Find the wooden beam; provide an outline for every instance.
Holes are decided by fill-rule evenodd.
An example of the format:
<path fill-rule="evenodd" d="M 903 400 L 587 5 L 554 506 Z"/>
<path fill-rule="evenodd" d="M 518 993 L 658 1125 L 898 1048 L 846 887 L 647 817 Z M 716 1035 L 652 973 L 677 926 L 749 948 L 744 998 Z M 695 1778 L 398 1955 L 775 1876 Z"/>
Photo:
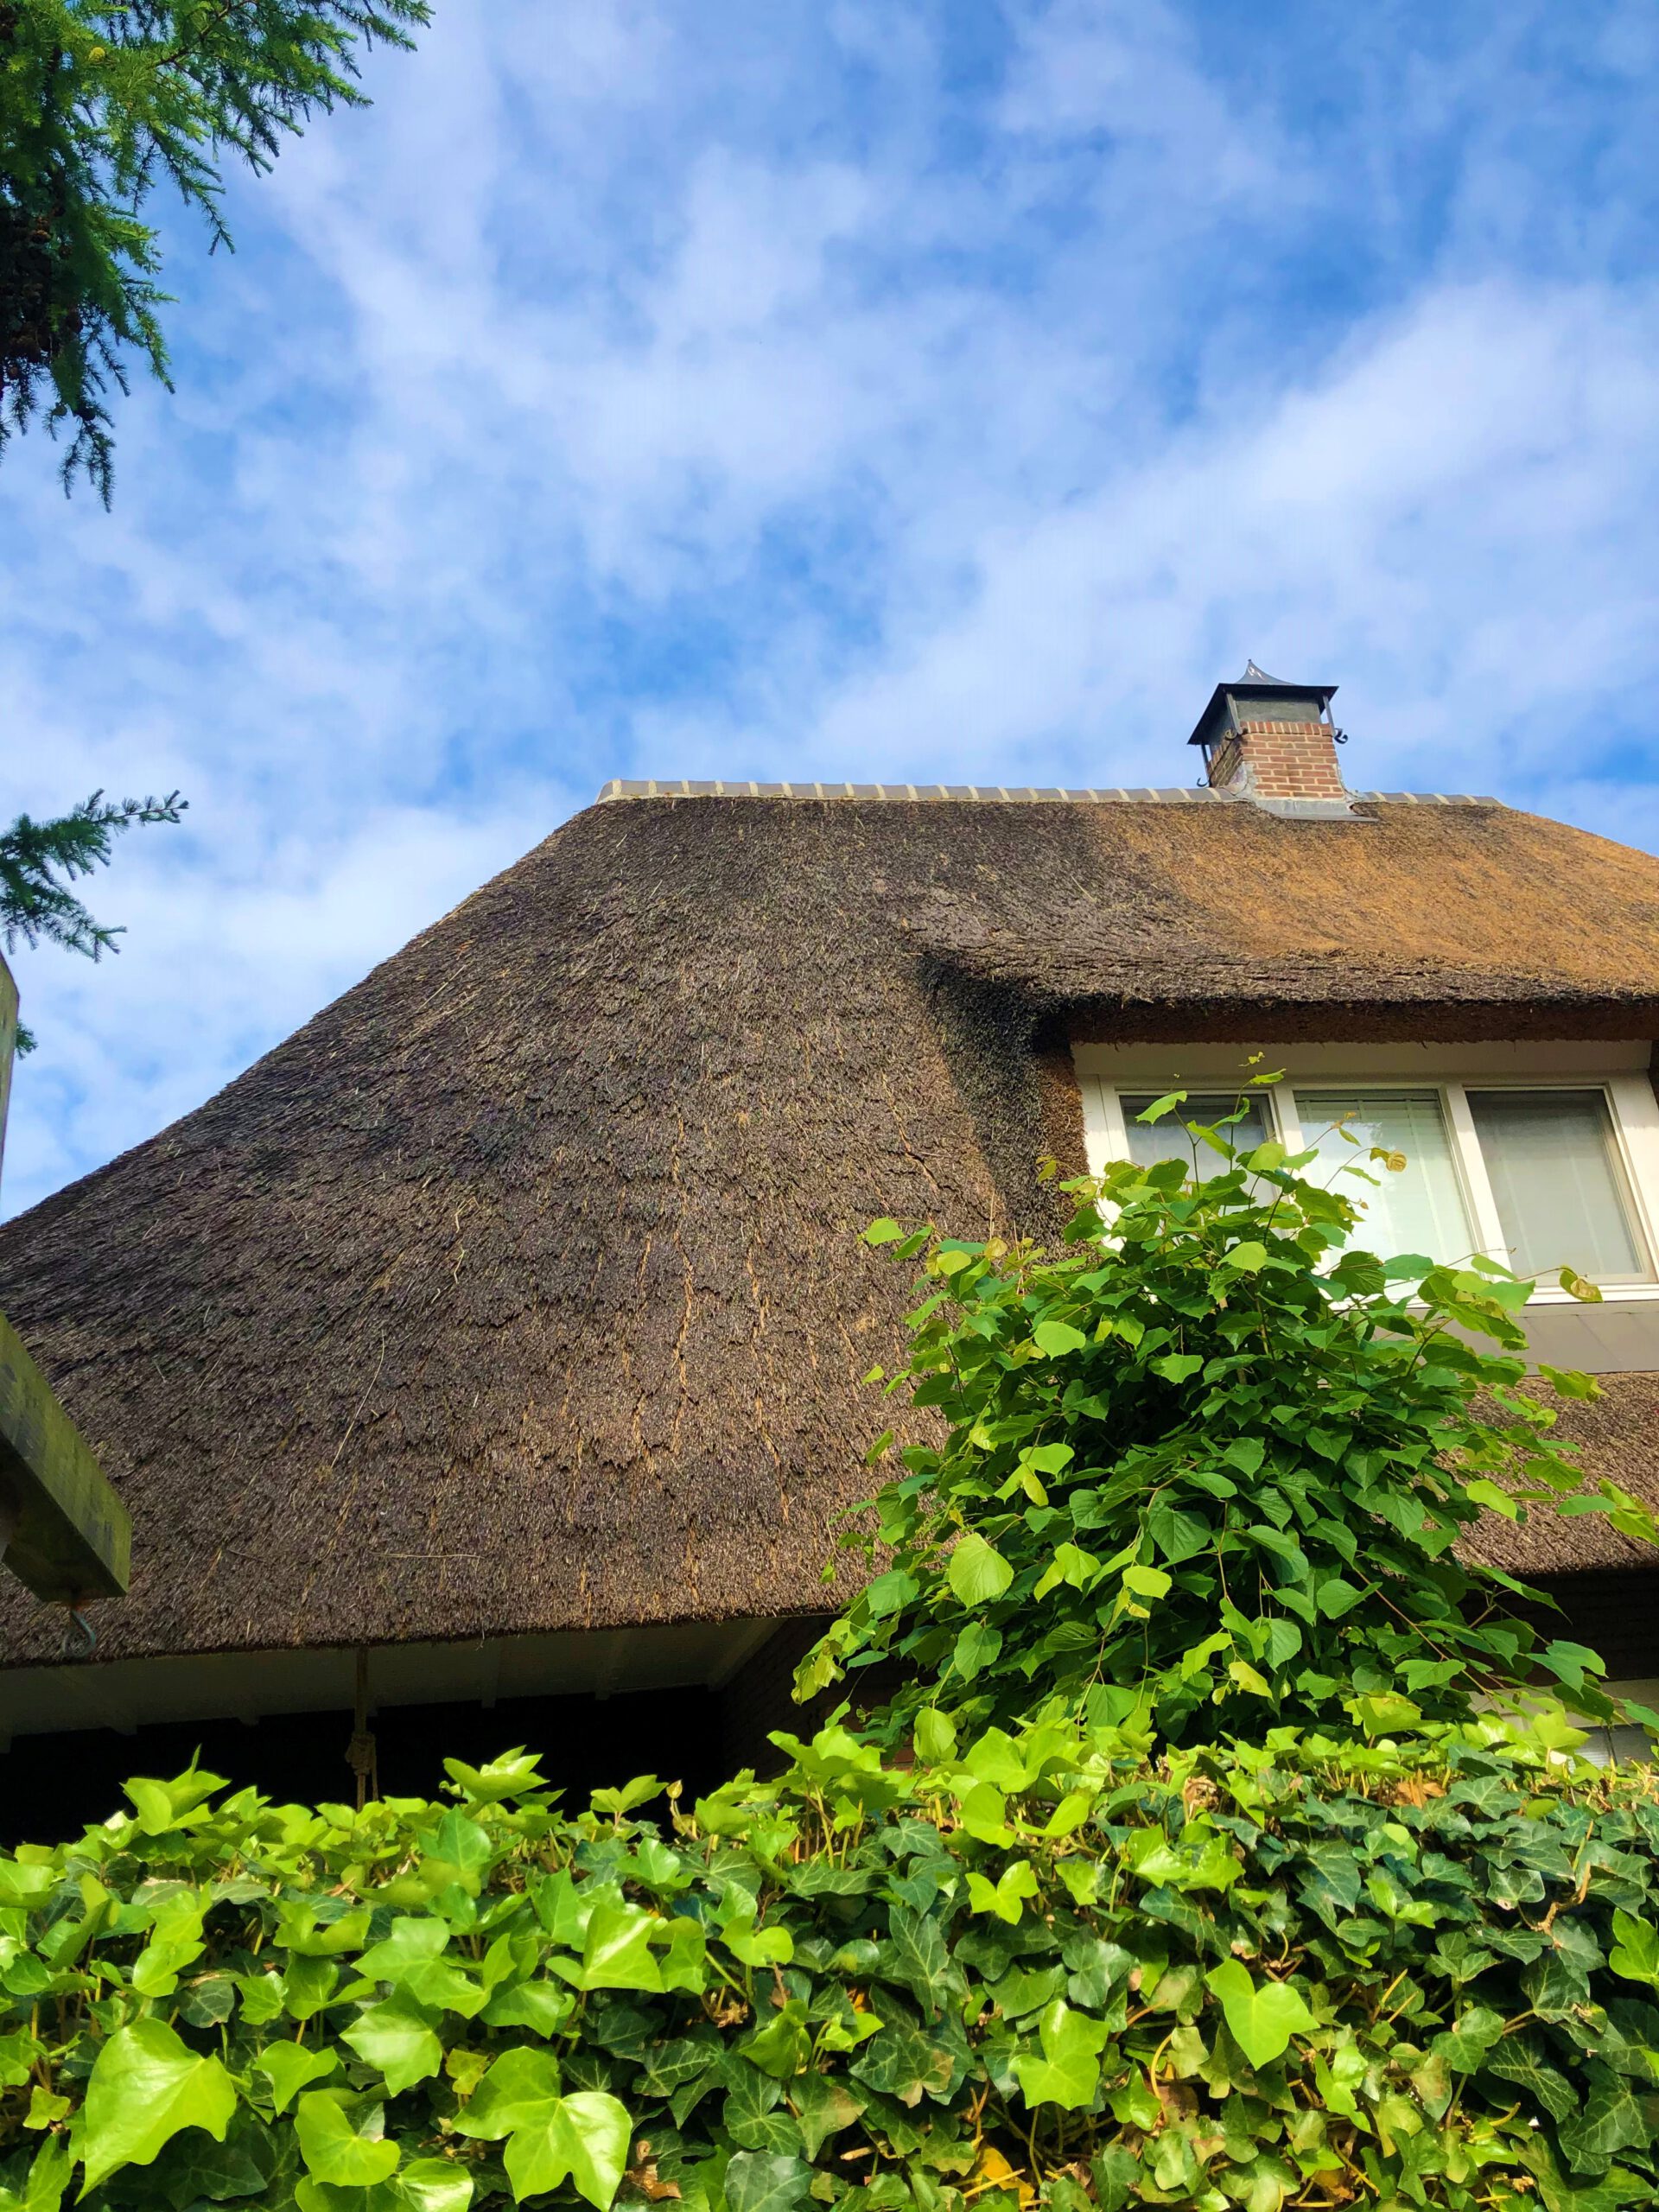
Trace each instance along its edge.
<path fill-rule="evenodd" d="M 88 1599 L 124 1594 L 130 1576 L 130 1521 L 126 1510 L 105 1478 L 95 1459 L 11 1327 L 0 1315 L 0 1552 L 6 1566 L 41 1600 L 76 1604 Z"/>

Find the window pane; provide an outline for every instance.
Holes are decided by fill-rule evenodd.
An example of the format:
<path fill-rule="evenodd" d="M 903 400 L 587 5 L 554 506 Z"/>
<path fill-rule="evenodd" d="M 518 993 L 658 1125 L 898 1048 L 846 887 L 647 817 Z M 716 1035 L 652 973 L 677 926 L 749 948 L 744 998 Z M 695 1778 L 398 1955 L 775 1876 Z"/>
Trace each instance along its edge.
<path fill-rule="evenodd" d="M 1437 1261 L 1457 1261 L 1470 1254 L 1473 1243 L 1439 1094 L 1434 1090 L 1367 1090 L 1297 1091 L 1295 1095 L 1305 1145 L 1318 1149 L 1325 1169 L 1318 1179 L 1364 1209 L 1365 1219 L 1356 1235 L 1363 1246 L 1383 1258 L 1417 1252 Z M 1405 1154 L 1407 1166 L 1398 1173 L 1366 1156 L 1371 1146 Z M 1330 1170 L 1353 1165 L 1376 1179 L 1376 1188 L 1355 1175 L 1332 1174 Z M 1333 1126 L 1340 1122 L 1358 1143 L 1346 1143 Z"/>
<path fill-rule="evenodd" d="M 1164 1092 L 1121 1096 L 1121 1107 L 1127 1124 L 1130 1160 L 1145 1167 L 1173 1158 L 1192 1166 L 1196 1156 L 1198 1174 L 1202 1177 L 1225 1172 L 1226 1162 L 1207 1143 L 1190 1134 L 1190 1124 L 1200 1123 L 1211 1128 L 1244 1154 L 1267 1141 L 1268 1135 L 1263 1103 L 1259 1095 L 1246 1096 L 1244 1117 L 1223 1129 L 1222 1120 L 1237 1111 L 1242 1102 L 1237 1093 L 1203 1094 L 1190 1091 L 1185 1101 L 1154 1124 L 1139 1123 L 1135 1117 L 1151 1107 Z"/>
<path fill-rule="evenodd" d="M 1605 1094 L 1598 1090 L 1468 1091 L 1469 1102 L 1512 1267 L 1521 1274 L 1555 1271 L 1567 1264 L 1591 1279 L 1645 1276 L 1650 1271 L 1637 1242 Z"/>

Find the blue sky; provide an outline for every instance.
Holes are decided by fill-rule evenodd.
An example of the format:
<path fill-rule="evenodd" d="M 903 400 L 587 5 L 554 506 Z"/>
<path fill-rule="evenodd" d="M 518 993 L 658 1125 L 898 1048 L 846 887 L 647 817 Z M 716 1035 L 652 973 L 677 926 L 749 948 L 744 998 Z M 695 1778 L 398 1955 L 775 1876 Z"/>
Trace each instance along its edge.
<path fill-rule="evenodd" d="M 17 1073 L 3 1201 L 15 1211 L 183 1113 L 620 774 L 1174 784 L 1192 772 L 1182 741 L 1211 683 L 1251 655 L 1280 675 L 1335 681 L 1359 785 L 1488 792 L 1649 848 L 1659 843 L 1659 288 L 1652 138 L 1659 17 L 1643 3 L 1234 6 L 837 0 L 442 0 L 419 54 L 372 61 L 372 111 L 319 121 L 266 180 L 232 182 L 236 257 L 208 259 L 194 226 L 168 219 L 176 396 L 141 389 L 121 411 L 114 512 L 59 493 L 43 438 L 13 448 L 0 472 L 0 807 L 49 810 L 92 788 L 185 790 L 188 826 L 135 835 L 95 893 L 127 949 L 98 967 L 43 950 L 13 961 L 41 1048 Z"/>

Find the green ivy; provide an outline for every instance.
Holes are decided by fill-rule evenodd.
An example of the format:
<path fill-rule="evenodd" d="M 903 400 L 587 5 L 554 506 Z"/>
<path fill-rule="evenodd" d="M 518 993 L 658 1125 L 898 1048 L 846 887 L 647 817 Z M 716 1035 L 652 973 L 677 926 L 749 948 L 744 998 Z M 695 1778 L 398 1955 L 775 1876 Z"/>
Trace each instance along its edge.
<path fill-rule="evenodd" d="M 1290 2204 L 1595 2212 L 1652 2201 L 1659 2179 L 1659 1800 L 1651 1774 L 1562 1766 L 1578 1742 L 1556 1713 L 1529 1729 L 1495 1719 L 1370 1745 L 1280 1729 L 1260 1748 L 1193 1749 L 1149 1764 L 1132 1730 L 1053 1722 L 955 1745 L 936 1713 L 933 1758 L 898 1765 L 840 1726 L 782 1744 L 793 1764 L 777 1783 L 736 1782 L 655 1827 L 637 1817 L 654 1779 L 563 1816 L 521 1753 L 477 1770 L 450 1762 L 459 1802 L 281 1807 L 199 1773 L 130 1785 L 132 1808 L 68 1844 L 0 1857 L 0 2208 L 52 2212 L 73 2196 L 95 2212 L 195 2212 L 245 2202 L 302 2212 L 466 2212 L 473 2203 L 678 2202 L 700 2212 L 1122 2210 L 1131 2203 L 1273 2212 Z"/>
<path fill-rule="evenodd" d="M 471 2206 L 679 2203 L 694 2212 L 1123 2212 L 1133 2204 L 1241 2212 L 1607 2212 L 1659 2197 L 1659 1777 L 1590 1766 L 1571 1717 L 1616 1718 L 1593 1653 L 1535 1637 L 1510 1579 L 1459 1561 L 1452 1548 L 1478 1511 L 1600 1510 L 1627 1535 L 1656 1533 L 1635 1499 L 1585 1484 L 1527 1376 L 1518 1283 L 1497 1268 L 1380 1262 L 1353 1249 L 1356 1209 L 1268 1145 L 1239 1161 L 1214 1132 L 1221 1174 L 1119 1166 L 1082 1186 L 1065 1253 L 959 1243 L 881 1223 L 868 1236 L 925 1266 L 910 1363 L 892 1383 L 941 1415 L 943 1442 L 907 1446 L 861 1541 L 879 1571 L 805 1668 L 804 1689 L 885 1660 L 899 1679 L 865 1727 L 772 1738 L 790 1764 L 775 1782 L 745 1774 L 690 1808 L 652 1777 L 564 1814 L 523 1751 L 480 1768 L 447 1761 L 454 1802 L 282 1807 L 200 1772 L 128 1784 L 130 1808 L 71 1842 L 0 1855 L 0 2212 L 200 2212 L 252 2202 L 280 2212 L 468 2212 Z M 1594 1386 L 1544 1371 L 1558 1397 Z"/>
<path fill-rule="evenodd" d="M 866 1239 L 923 1267 L 907 1363 L 884 1382 L 938 1420 L 944 1440 L 896 1446 L 889 1429 L 870 1454 L 899 1467 L 846 1540 L 867 1556 L 873 1577 L 800 1670 L 803 1696 L 876 1662 L 896 1662 L 901 1685 L 870 1725 L 890 1743 L 935 1705 L 970 1726 L 1010 1725 L 1047 1705 L 1104 1722 L 1141 1716 L 1167 1745 L 1309 1722 L 1374 1735 L 1424 1717 L 1450 1722 L 1554 1683 L 1586 1717 L 1613 1719 L 1599 1656 L 1571 1640 L 1541 1637 L 1521 1607 L 1549 1601 L 1452 1548 L 1484 1510 L 1512 1519 L 1599 1512 L 1626 1536 L 1659 1541 L 1653 1516 L 1611 1482 L 1592 1486 L 1553 1430 L 1560 1399 L 1595 1396 L 1589 1377 L 1529 1366 L 1519 1318 L 1533 1285 L 1483 1257 L 1457 1267 L 1363 1251 L 1357 1199 L 1307 1179 L 1316 1153 L 1290 1158 L 1276 1141 L 1236 1155 L 1224 1128 L 1196 1133 L 1221 1162 L 1207 1180 L 1179 1159 L 1065 1185 L 1077 1204 L 1060 1254 L 876 1222 Z M 1402 1156 L 1373 1152 L 1355 1163 L 1367 1178 L 1400 1171 Z"/>

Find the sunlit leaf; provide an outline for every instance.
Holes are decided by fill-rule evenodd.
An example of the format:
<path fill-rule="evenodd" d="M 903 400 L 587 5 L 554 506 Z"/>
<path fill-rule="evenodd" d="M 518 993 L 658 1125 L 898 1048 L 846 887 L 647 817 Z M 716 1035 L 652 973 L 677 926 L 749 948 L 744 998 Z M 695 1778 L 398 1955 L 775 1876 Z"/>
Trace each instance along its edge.
<path fill-rule="evenodd" d="M 171 2139 L 184 2128 L 200 2128 L 222 2141 L 238 2101 L 230 2075 L 216 2058 L 192 2050 L 173 2029 L 156 2018 L 144 2018 L 118 2029 L 102 2044 L 87 2086 L 80 2150 L 86 2167 L 86 2188 L 93 2189 L 124 2165 L 149 2165 Z"/>

